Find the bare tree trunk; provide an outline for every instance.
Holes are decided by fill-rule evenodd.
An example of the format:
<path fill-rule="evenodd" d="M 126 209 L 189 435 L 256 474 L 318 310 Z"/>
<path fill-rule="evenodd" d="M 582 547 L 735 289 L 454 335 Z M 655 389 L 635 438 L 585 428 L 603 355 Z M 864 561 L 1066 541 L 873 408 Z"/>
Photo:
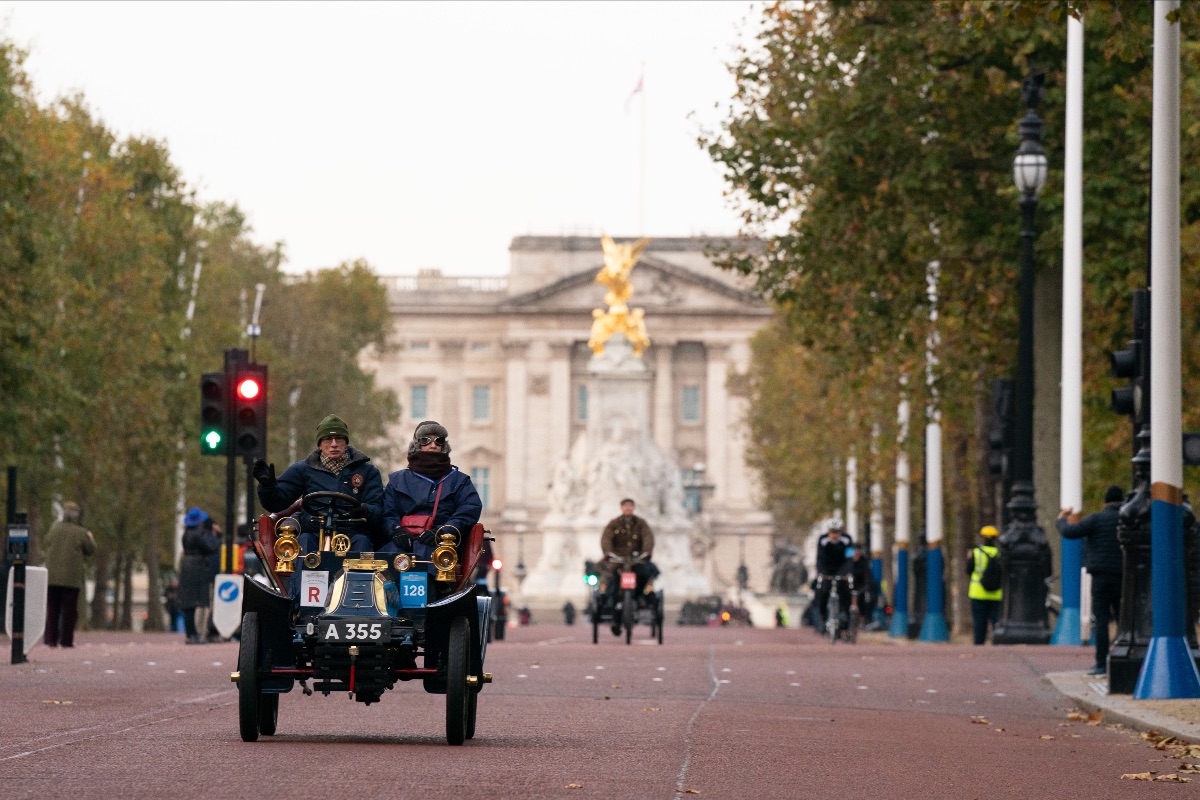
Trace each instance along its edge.
<path fill-rule="evenodd" d="M 980 379 L 975 386 L 975 436 L 977 457 L 975 464 L 977 506 L 979 510 L 978 518 L 974 521 L 977 525 L 992 524 L 998 528 L 1002 527 L 997 507 L 995 486 L 988 469 L 989 443 L 988 437 L 991 414 L 991 401 L 990 392 L 984 381 Z"/>
<path fill-rule="evenodd" d="M 962 566 L 965 560 L 966 548 L 971 540 L 972 510 L 970 483 L 967 467 L 970 462 L 969 438 L 964 434 L 956 437 L 952 452 L 953 468 L 953 512 L 954 524 L 947 557 L 953 609 L 953 630 L 959 634 L 969 632 L 971 625 L 967 593 L 967 580 Z"/>
<path fill-rule="evenodd" d="M 121 569 L 122 591 L 122 599 L 120 610 L 119 622 L 117 628 L 121 630 L 133 630 L 132 614 L 133 572 L 136 559 L 134 552 L 129 552 L 124 555 Z"/>
<path fill-rule="evenodd" d="M 153 514 L 149 521 L 144 553 L 148 579 L 147 614 L 144 629 L 148 631 L 160 632 L 166 630 L 163 610 L 159 538 L 160 532 L 160 518 Z"/>
<path fill-rule="evenodd" d="M 95 582 L 94 595 L 91 603 L 90 618 L 90 627 L 94 630 L 103 630 L 108 628 L 107 619 L 108 608 L 107 604 L 108 576 L 111 556 L 103 545 L 98 545 L 95 562 Z"/>

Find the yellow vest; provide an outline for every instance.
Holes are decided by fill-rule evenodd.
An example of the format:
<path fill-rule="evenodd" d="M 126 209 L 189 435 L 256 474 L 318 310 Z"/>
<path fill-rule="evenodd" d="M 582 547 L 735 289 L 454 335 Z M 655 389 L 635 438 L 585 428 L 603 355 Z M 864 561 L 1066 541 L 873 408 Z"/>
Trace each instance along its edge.
<path fill-rule="evenodd" d="M 968 594 L 969 598 L 975 600 L 1002 600 L 1002 588 L 995 591 L 988 591 L 982 586 L 981 581 L 982 574 L 988 563 L 989 559 L 998 557 L 998 547 L 984 545 L 975 548 L 973 552 L 974 559 Z"/>

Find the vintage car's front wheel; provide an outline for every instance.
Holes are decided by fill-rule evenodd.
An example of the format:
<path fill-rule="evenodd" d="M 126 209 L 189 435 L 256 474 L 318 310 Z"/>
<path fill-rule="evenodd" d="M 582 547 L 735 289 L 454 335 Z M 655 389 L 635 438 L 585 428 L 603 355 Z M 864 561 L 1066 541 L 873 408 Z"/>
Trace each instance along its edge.
<path fill-rule="evenodd" d="M 446 687 L 446 734 L 449 745 L 461 745 L 467 737 L 468 697 L 470 691 L 466 682 L 468 667 L 470 636 L 468 620 L 461 616 L 455 619 L 450 628 L 447 654 Z"/>
<path fill-rule="evenodd" d="M 279 703 L 279 694 L 259 694 L 259 730 L 262 735 L 271 736 L 276 734 Z"/>
<path fill-rule="evenodd" d="M 476 722 L 478 703 L 478 690 L 468 691 L 465 739 L 473 739 L 475 734 Z"/>
<path fill-rule="evenodd" d="M 240 736 L 244 742 L 253 742 L 257 740 L 260 732 L 260 683 L 258 671 L 259 663 L 259 629 L 257 612 L 248 612 L 243 616 L 238 663 L 239 719 Z"/>

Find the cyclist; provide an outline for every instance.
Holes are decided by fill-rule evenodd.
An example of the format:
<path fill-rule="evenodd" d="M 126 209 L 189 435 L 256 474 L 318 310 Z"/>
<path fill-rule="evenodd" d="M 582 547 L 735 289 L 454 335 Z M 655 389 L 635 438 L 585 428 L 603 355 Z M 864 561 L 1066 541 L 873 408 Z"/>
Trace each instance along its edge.
<path fill-rule="evenodd" d="M 839 604 L 841 611 L 839 625 L 844 626 L 846 622 L 846 614 L 850 604 L 850 588 L 846 580 L 835 580 L 848 558 L 848 552 L 853 553 L 853 543 L 839 519 L 830 524 L 829 530 L 818 539 L 817 547 L 816 570 L 819 576 L 816 603 L 821 612 L 822 630 L 827 623 L 829 615 L 828 604 L 833 585 L 836 581 Z"/>

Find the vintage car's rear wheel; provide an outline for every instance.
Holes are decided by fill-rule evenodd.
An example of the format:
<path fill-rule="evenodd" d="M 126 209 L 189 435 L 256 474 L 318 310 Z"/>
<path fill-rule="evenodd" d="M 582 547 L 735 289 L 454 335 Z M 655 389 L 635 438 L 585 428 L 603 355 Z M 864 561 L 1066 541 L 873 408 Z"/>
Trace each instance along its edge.
<path fill-rule="evenodd" d="M 469 647 L 469 625 L 466 618 L 460 616 L 452 623 L 449 634 L 446 677 L 446 729 L 448 744 L 453 745 L 462 745 L 466 737 L 469 692 L 466 681 L 468 667 Z"/>
<path fill-rule="evenodd" d="M 279 694 L 260 694 L 259 703 L 259 727 L 261 734 L 269 736 L 276 734 L 279 703 Z"/>
<path fill-rule="evenodd" d="M 239 699 L 239 725 L 241 738 L 246 742 L 253 742 L 257 740 L 260 732 L 260 682 L 258 673 L 259 661 L 259 632 L 257 612 L 248 612 L 243 616 L 238 663 L 239 675 L 238 683 Z"/>

